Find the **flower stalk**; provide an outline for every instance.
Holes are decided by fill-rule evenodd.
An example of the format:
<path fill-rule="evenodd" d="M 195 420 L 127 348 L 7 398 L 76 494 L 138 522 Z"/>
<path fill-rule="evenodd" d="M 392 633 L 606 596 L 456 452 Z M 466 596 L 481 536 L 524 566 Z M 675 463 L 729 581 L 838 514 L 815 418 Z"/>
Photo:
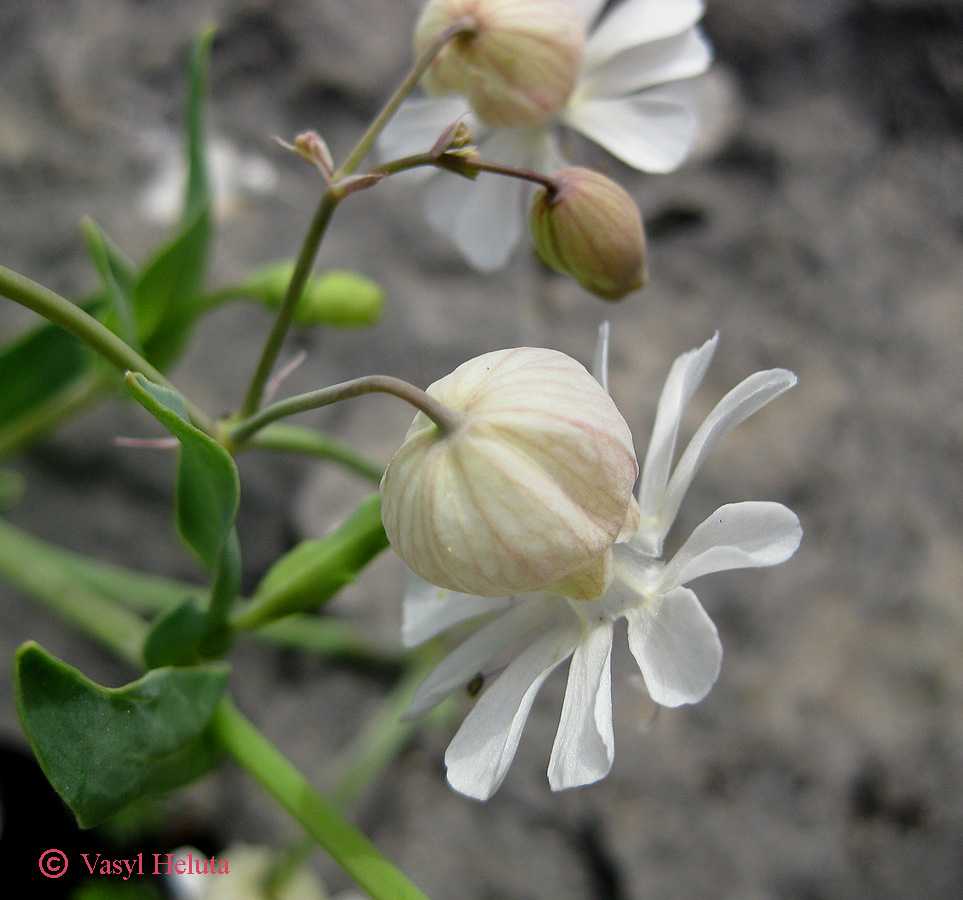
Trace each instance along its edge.
<path fill-rule="evenodd" d="M 431 419 L 444 435 L 458 428 L 461 418 L 456 412 L 418 388 L 400 379 L 389 376 L 376 375 L 363 377 L 303 394 L 278 402 L 243 420 L 228 431 L 229 440 L 236 447 L 243 445 L 266 426 L 288 416 L 333 404 L 340 401 L 370 393 L 385 393 L 392 394 L 410 403 Z"/>
<path fill-rule="evenodd" d="M 70 333 L 122 372 L 130 371 L 139 372 L 152 381 L 177 392 L 168 379 L 130 346 L 96 319 L 74 304 L 47 288 L 5 267 L 0 264 L 0 294 L 37 313 Z M 213 421 L 201 410 L 185 398 L 185 404 L 192 422 L 200 429 L 210 434 L 215 430 Z"/>
<path fill-rule="evenodd" d="M 417 60 L 410 71 L 362 136 L 353 150 L 332 177 L 335 182 L 354 173 L 373 146 L 389 121 L 403 102 L 415 88 L 441 50 L 457 36 L 467 34 L 475 29 L 476 22 L 473 16 L 464 16 L 436 35 Z"/>
<path fill-rule="evenodd" d="M 456 36 L 471 30 L 475 26 L 472 17 L 466 16 L 441 33 L 416 63 L 393 95 L 360 139 L 343 164 L 331 175 L 330 184 L 324 192 L 304 240 L 284 299 L 279 309 L 239 413 L 244 417 L 253 416 L 261 406 L 265 388 L 293 319 L 302 292 L 315 260 L 332 215 L 338 204 L 351 189 L 341 190 L 339 183 L 352 176 L 402 102 L 406 99 L 439 51 Z"/>
<path fill-rule="evenodd" d="M 368 839 L 349 822 L 334 804 L 319 794 L 296 767 L 246 718 L 230 700 L 224 700 L 212 719 L 211 730 L 224 749 L 290 813 L 328 852 L 373 900 L 427 900 L 426 895 L 389 861 L 380 852 Z"/>

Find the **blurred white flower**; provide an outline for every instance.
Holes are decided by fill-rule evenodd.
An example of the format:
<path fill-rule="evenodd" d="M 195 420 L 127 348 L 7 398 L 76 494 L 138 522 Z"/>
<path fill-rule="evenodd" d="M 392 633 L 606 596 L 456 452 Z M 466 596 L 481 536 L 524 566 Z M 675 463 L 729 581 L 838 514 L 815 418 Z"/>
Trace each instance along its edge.
<path fill-rule="evenodd" d="M 557 138 L 565 127 L 580 133 L 635 169 L 657 173 L 672 171 L 683 162 L 698 134 L 698 100 L 692 78 L 706 71 L 711 61 L 711 49 L 697 26 L 704 9 L 703 0 L 622 0 L 601 15 L 606 0 L 574 0 L 589 30 L 579 79 L 563 110 L 541 124 L 491 131 L 471 112 L 463 98 L 412 99 L 403 104 L 380 138 L 378 151 L 386 160 L 427 151 L 450 124 L 468 113 L 466 120 L 484 159 L 549 174 L 566 165 Z M 518 179 L 483 173 L 474 182 L 449 174 L 438 175 L 426 189 L 426 213 L 432 226 L 450 238 L 472 266 L 481 271 L 495 271 L 506 264 L 526 225 L 522 201 L 531 186 Z"/>
<path fill-rule="evenodd" d="M 682 416 L 706 371 L 717 344 L 717 337 L 681 356 L 673 364 L 661 396 L 639 485 L 640 526 L 633 536 L 613 548 L 614 580 L 598 600 L 578 602 L 545 592 L 495 599 L 455 594 L 413 578 L 405 599 L 403 638 L 412 646 L 474 617 L 496 613 L 434 670 L 419 688 L 406 716 L 419 717 L 452 693 L 490 674 L 501 656 L 523 647 L 488 685 L 454 737 L 445 755 L 449 782 L 457 791 L 480 800 L 490 797 L 505 778 L 534 698 L 548 675 L 565 660 L 571 658 L 563 707 L 547 773 L 553 791 L 592 783 L 607 775 L 614 757 L 610 664 L 615 621 L 625 617 L 629 644 L 653 701 L 671 707 L 699 701 L 708 693 L 719 673 L 722 649 L 715 627 L 687 583 L 703 575 L 731 569 L 776 565 L 792 556 L 802 538 L 798 519 L 786 506 L 771 502 L 742 502 L 722 506 L 697 527 L 670 560 L 663 560 L 663 542 L 696 471 L 715 444 L 734 427 L 797 382 L 793 373 L 779 369 L 759 372 L 745 379 L 719 402 L 693 436 L 673 469 L 672 463 Z M 603 328 L 596 360 L 596 375 L 606 388 L 607 335 Z"/>
<path fill-rule="evenodd" d="M 207 160 L 215 214 L 219 222 L 227 221 L 242 209 L 247 198 L 266 195 L 275 191 L 279 182 L 278 172 L 268 160 L 256 154 L 246 154 L 225 138 L 214 136 L 209 143 Z M 188 175 L 180 136 L 157 130 L 145 134 L 143 144 L 154 165 L 154 171 L 141 193 L 138 210 L 146 221 L 161 225 L 173 225 L 181 215 Z"/>
<path fill-rule="evenodd" d="M 280 884 L 271 885 L 271 877 L 285 861 L 282 852 L 268 846 L 237 843 L 221 851 L 217 868 L 200 874 L 189 870 L 188 862 L 192 857 L 194 866 L 203 870 L 197 861 L 206 858 L 193 847 L 183 847 L 172 853 L 171 872 L 164 877 L 169 893 L 177 900 L 328 900 L 329 893 L 307 866 L 301 865 L 286 873 Z M 177 871 L 177 862 L 184 871 Z"/>

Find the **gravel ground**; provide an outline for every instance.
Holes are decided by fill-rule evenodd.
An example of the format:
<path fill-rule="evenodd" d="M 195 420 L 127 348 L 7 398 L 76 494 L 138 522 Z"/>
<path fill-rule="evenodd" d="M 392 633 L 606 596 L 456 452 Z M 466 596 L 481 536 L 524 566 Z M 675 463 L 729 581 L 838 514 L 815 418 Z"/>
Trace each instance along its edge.
<path fill-rule="evenodd" d="M 701 472 L 678 520 L 681 535 L 723 501 L 764 498 L 788 503 L 803 519 L 805 542 L 792 561 L 776 569 L 717 576 L 697 586 L 727 651 L 719 683 L 701 705 L 654 714 L 624 655 L 615 657 L 616 761 L 611 776 L 594 786 L 553 796 L 544 775 L 565 681 L 553 677 L 535 704 L 514 768 L 495 799 L 480 805 L 451 792 L 443 779 L 444 727 L 426 728 L 354 811 L 358 823 L 433 898 L 574 900 L 841 900 L 963 896 L 963 410 L 960 351 L 963 331 L 963 10 L 954 0 L 709 0 L 706 28 L 716 47 L 723 112 L 712 150 L 671 177 L 632 178 L 605 160 L 638 193 L 650 234 L 652 285 L 622 305 L 602 305 L 568 282 L 540 271 L 524 251 L 506 273 L 485 281 L 467 271 L 443 241 L 424 232 L 413 187 L 390 184 L 356 197 L 339 210 L 322 264 L 357 268 L 385 283 L 390 309 L 373 331 L 297 338 L 309 361 L 290 379 L 291 392 L 377 370 L 426 384 L 476 353 L 525 342 L 551 346 L 588 360 L 599 321 L 613 321 L 612 391 L 642 446 L 670 360 L 720 330 L 720 350 L 696 403 L 692 421 L 746 374 L 775 364 L 795 370 L 800 385 L 728 437 Z M 234 0 L 164 3 L 147 0 L 6 0 L 0 14 L 0 261 L 73 297 L 93 284 L 76 222 L 90 214 L 137 259 L 165 232 L 157 184 L 176 147 L 185 62 L 192 36 L 210 20 L 220 24 L 213 55 L 211 124 L 233 159 L 240 186 L 224 209 L 212 279 L 293 252 L 312 212 L 312 174 L 269 140 L 317 127 L 341 154 L 404 70 L 416 5 L 395 0 Z M 9 518 L 40 536 L 151 571 L 197 579 L 169 524 L 170 470 L 156 455 L 113 447 L 113 434 L 144 434 L 144 416 L 129 406 L 108 406 L 86 416 L 15 461 L 30 488 Z M 327 763 L 385 689 L 382 678 L 247 644 L 234 655 L 237 701 L 312 778 L 322 781 Z M 254 456 L 243 460 L 244 501 L 239 525 L 249 582 L 298 537 L 328 529 L 369 488 L 331 468 Z M 207 321 L 174 377 L 208 409 L 227 409 L 239 399 L 269 319 L 248 308 L 223 310 Z M 129 671 L 15 592 L 0 585 L 0 735 L 19 741 L 8 663 L 19 643 L 32 638 L 104 683 L 129 681 Z M 253 785 L 228 770 L 186 795 L 223 839 L 286 840 L 293 827 Z M 386 461 L 411 415 L 397 404 L 370 397 L 313 419 Z M 387 554 L 335 606 L 382 638 L 397 639 L 400 565 Z M 27 324 L 30 316 L 0 304 L 4 337 Z M 312 862 L 335 889 L 344 880 L 319 852 Z"/>

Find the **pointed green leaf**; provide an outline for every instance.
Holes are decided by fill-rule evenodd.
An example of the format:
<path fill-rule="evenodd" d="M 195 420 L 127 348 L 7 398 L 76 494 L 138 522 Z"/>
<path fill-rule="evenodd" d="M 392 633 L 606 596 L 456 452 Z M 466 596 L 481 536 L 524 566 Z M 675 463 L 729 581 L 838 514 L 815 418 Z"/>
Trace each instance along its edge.
<path fill-rule="evenodd" d="M 210 52 L 215 30 L 209 28 L 197 39 L 191 59 L 186 118 L 186 146 L 188 174 L 183 214 L 177 233 L 145 266 L 133 289 L 138 333 L 146 358 L 162 370 L 172 363 L 181 352 L 194 322 L 205 305 L 199 299 L 206 270 L 213 228 L 211 214 L 212 196 L 207 160 L 205 116 Z"/>
<path fill-rule="evenodd" d="M 78 340 L 62 329 L 52 324 L 43 324 L 15 340 L 0 351 L 0 427 L 26 415 L 51 400 L 83 374 L 89 365 L 89 356 Z"/>
<path fill-rule="evenodd" d="M 158 669 L 119 689 L 101 687 L 33 642 L 20 647 L 15 660 L 15 691 L 21 723 L 40 764 L 50 782 L 73 811 L 81 827 L 90 828 L 144 796 L 166 791 L 194 780 L 216 762 L 216 751 L 203 733 L 226 689 L 229 669 L 224 663 L 177 669 Z"/>
<path fill-rule="evenodd" d="M 389 545 L 380 516 L 380 496 L 376 493 L 361 503 L 349 519 L 332 534 L 322 539 L 304 541 L 280 559 L 268 572 L 257 588 L 248 609 L 242 613 L 235 624 L 242 628 L 253 628 L 292 613 L 316 609 L 343 587 L 354 581 L 358 574 L 374 557 Z"/>
<path fill-rule="evenodd" d="M 188 174 L 183 219 L 185 225 L 199 212 L 209 210 L 212 200 L 212 194 L 207 159 L 207 139 L 205 119 L 205 111 L 209 89 L 209 74 L 211 49 L 216 29 L 212 27 L 207 29 L 198 37 L 193 49 L 190 66 L 186 123 Z"/>
<path fill-rule="evenodd" d="M 136 272 L 130 262 L 92 219 L 84 218 L 80 224 L 89 252 L 103 284 L 106 303 L 102 321 L 135 349 L 140 349 L 133 303 L 133 294 Z"/>
<path fill-rule="evenodd" d="M 202 306 L 198 300 L 205 273 L 212 229 L 208 209 L 200 209 L 148 263 L 135 284 L 133 293 L 139 337 L 147 360 L 163 370 L 176 359 Z"/>
<path fill-rule="evenodd" d="M 176 502 L 176 516 L 178 531 L 187 544 L 210 571 L 217 571 L 223 546 L 236 517 L 240 495 L 239 477 L 233 458 L 223 446 L 189 422 L 183 398 L 172 391 L 149 381 L 140 373 L 128 373 L 126 383 L 134 397 L 180 441 L 180 450 L 177 469 Z"/>

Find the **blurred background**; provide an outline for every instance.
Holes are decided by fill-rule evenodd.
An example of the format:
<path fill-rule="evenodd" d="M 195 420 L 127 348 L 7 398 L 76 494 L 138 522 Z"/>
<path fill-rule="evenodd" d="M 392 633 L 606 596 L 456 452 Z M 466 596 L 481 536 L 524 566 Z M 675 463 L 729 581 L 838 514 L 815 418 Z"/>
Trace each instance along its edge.
<path fill-rule="evenodd" d="M 654 713 L 622 642 L 614 662 L 616 761 L 611 776 L 596 785 L 554 796 L 544 777 L 565 681 L 558 672 L 539 694 L 511 772 L 495 799 L 480 805 L 450 791 L 444 778 L 445 725 L 426 728 L 353 810 L 353 818 L 431 898 L 594 900 L 833 900 L 963 896 L 963 116 L 963 7 L 955 0 L 709 0 L 705 24 L 718 60 L 705 93 L 713 127 L 699 155 L 675 175 L 642 178 L 599 156 L 590 161 L 630 186 L 643 208 L 650 242 L 651 286 L 620 304 L 608 306 L 537 266 L 527 244 L 506 272 L 483 280 L 422 224 L 417 187 L 388 183 L 350 198 L 337 212 L 319 266 L 355 268 L 385 285 L 387 314 L 372 330 L 301 333 L 288 346 L 309 355 L 284 388 L 291 393 L 377 371 L 426 385 L 477 353 L 522 343 L 553 347 L 589 362 L 599 322 L 613 321 L 611 389 L 643 452 L 662 381 L 675 356 L 721 331 L 719 352 L 692 409 L 690 430 L 728 389 L 757 369 L 783 365 L 799 374 L 799 386 L 728 436 L 701 471 L 677 521 L 676 541 L 721 503 L 747 499 L 784 501 L 800 515 L 806 536 L 794 559 L 774 569 L 714 576 L 694 586 L 721 633 L 726 655 L 715 690 L 698 706 Z M 316 174 L 271 139 L 317 128 L 340 159 L 406 69 L 417 2 L 308 0 L 5 0 L 0 12 L 0 262 L 70 297 L 79 298 L 95 284 L 77 222 L 89 214 L 137 261 L 166 234 L 176 213 L 185 74 L 191 43 L 203 26 L 215 22 L 209 120 L 219 159 L 221 218 L 211 282 L 296 252 L 319 191 Z M 95 410 L 10 463 L 26 480 L 26 493 L 7 518 L 31 533 L 107 560 L 194 581 L 202 576 L 178 542 L 170 520 L 171 459 L 160 452 L 114 446 L 113 437 L 154 434 L 141 409 L 112 402 Z M 233 655 L 237 702 L 316 783 L 386 689 L 384 675 L 247 643 Z M 249 584 L 295 540 L 329 531 L 372 487 L 332 466 L 254 453 L 241 458 L 243 497 L 239 527 Z M 228 768 L 175 798 L 166 829 L 210 843 L 291 841 L 296 828 L 256 786 Z M 23 747 L 9 670 L 15 648 L 30 638 L 105 685 L 130 681 L 131 671 L 18 592 L 0 583 L 0 737 L 12 753 Z M 173 380 L 215 414 L 238 404 L 270 320 L 266 311 L 227 306 L 207 320 Z M 385 463 L 411 420 L 404 404 L 371 396 L 307 417 Z M 402 571 L 389 552 L 330 607 L 389 643 L 398 639 Z M 33 323 L 33 316 L 3 300 L 0 321 L 4 341 Z M 335 891 L 347 882 L 319 850 L 310 863 Z"/>

